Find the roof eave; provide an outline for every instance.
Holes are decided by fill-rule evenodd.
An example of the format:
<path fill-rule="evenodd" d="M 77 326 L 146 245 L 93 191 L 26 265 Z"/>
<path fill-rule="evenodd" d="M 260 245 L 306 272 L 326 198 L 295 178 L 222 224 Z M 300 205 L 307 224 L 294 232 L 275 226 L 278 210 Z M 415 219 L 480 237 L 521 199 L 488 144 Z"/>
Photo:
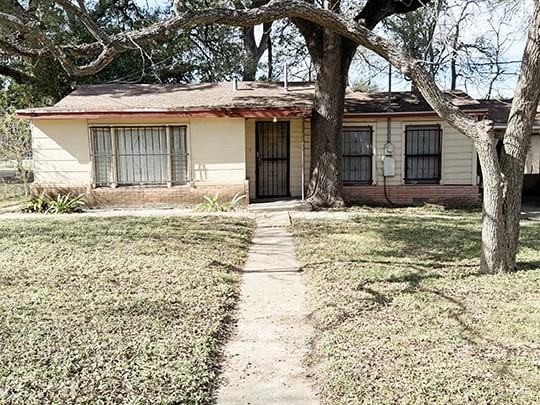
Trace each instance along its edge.
<path fill-rule="evenodd" d="M 345 118 L 372 118 L 395 117 L 409 117 L 414 116 L 431 117 L 435 116 L 438 117 L 438 114 L 434 111 L 396 111 L 374 112 L 367 113 L 357 112 L 347 112 L 343 113 Z M 464 109 L 460 111 L 473 116 L 483 116 L 487 114 L 487 110 L 470 110 Z"/>
<path fill-rule="evenodd" d="M 20 110 L 15 113 L 18 118 L 30 120 L 35 119 L 75 119 L 130 118 L 136 117 L 141 118 L 169 118 L 173 117 L 182 118 L 221 118 L 225 117 L 234 118 L 263 118 L 286 117 L 307 117 L 311 115 L 312 108 L 256 108 L 252 109 L 248 108 L 223 108 L 224 109 L 178 111 L 174 110 L 155 111 L 141 110 L 117 111 L 58 111 Z"/>

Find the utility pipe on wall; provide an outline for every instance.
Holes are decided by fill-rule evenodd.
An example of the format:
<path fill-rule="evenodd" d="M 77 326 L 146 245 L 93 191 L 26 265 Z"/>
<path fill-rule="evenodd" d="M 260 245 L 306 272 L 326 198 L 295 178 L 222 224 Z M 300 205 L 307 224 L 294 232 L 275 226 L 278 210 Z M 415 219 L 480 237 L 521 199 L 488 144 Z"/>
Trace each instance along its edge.
<path fill-rule="evenodd" d="M 305 118 L 306 117 L 302 116 L 302 129 L 301 150 L 301 164 L 302 168 L 301 173 L 301 185 L 302 183 L 301 198 L 303 202 L 305 199 Z"/>

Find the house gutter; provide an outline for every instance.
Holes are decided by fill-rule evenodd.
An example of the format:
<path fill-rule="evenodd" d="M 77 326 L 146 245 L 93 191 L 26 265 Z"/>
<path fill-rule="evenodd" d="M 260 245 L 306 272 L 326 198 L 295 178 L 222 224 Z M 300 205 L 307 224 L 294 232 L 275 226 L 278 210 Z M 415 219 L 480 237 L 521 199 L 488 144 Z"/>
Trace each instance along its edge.
<path fill-rule="evenodd" d="M 137 118 L 221 118 L 225 117 L 236 118 L 262 118 L 285 117 L 303 117 L 311 115 L 312 108 L 263 108 L 259 109 L 241 108 L 224 108 L 220 109 L 183 111 L 166 110 L 168 111 L 136 110 L 112 111 L 74 111 L 20 110 L 16 112 L 17 118 L 24 119 L 60 119 L 65 120 L 70 119 Z"/>
<path fill-rule="evenodd" d="M 435 117 L 439 118 L 438 114 L 433 111 L 421 111 L 399 112 L 392 112 L 384 111 L 386 112 L 374 113 L 344 113 L 344 118 L 383 118 L 390 117 L 397 118 L 402 117 L 402 118 L 419 116 L 424 117 Z M 487 110 L 460 110 L 463 112 L 470 115 L 475 116 L 484 116 L 487 114 Z"/>
<path fill-rule="evenodd" d="M 493 128 L 496 130 L 506 130 L 507 126 L 507 124 L 503 123 L 498 123 L 500 124 L 495 124 Z M 532 129 L 534 130 L 532 131 L 540 131 L 540 125 L 533 125 Z"/>

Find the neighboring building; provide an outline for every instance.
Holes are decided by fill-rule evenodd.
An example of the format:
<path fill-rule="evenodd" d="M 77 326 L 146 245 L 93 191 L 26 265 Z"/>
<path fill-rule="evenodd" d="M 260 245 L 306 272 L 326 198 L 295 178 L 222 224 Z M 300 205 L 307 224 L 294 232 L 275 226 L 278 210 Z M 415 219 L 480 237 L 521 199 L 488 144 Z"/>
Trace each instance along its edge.
<path fill-rule="evenodd" d="M 533 128 L 533 134 L 531 138 L 531 144 L 525 166 L 525 171 L 523 189 L 523 193 L 524 197 L 540 197 L 540 112 L 536 118 Z M 494 120 L 496 137 L 499 139 L 498 148 L 500 151 L 502 148 L 502 140 L 510 112 L 512 100 L 508 99 L 505 100 L 481 100 L 481 104 L 487 109 L 489 118 Z"/>
<path fill-rule="evenodd" d="M 309 83 L 290 83 L 286 90 L 282 85 L 256 82 L 183 85 L 101 85 L 82 87 L 51 107 L 18 111 L 19 117 L 32 120 L 35 187 L 87 192 L 95 205 L 174 205 L 189 201 L 200 201 L 203 195 L 212 195 L 219 190 L 223 197 L 239 192 L 248 194 L 251 200 L 302 196 L 309 180 L 310 156 L 310 119 L 312 112 L 313 85 Z M 477 158 L 471 141 L 440 119 L 422 98 L 411 92 L 393 92 L 390 109 L 387 93 L 365 93 L 348 91 L 347 96 L 343 132 L 343 180 L 346 199 L 353 202 L 386 203 L 388 199 L 397 204 L 411 204 L 423 202 L 477 203 L 479 199 Z M 458 91 L 447 93 L 454 104 L 472 116 L 485 117 L 490 107 Z"/>

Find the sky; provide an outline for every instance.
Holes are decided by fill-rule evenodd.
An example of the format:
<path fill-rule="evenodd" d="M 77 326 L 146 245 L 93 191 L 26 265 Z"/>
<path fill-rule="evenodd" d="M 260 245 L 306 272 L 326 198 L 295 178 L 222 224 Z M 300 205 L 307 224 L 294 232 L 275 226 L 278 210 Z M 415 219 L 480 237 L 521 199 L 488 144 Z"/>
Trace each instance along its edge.
<path fill-rule="evenodd" d="M 526 29 L 525 14 L 532 9 L 532 0 L 516 0 L 515 4 L 521 5 L 520 12 L 513 15 L 502 9 L 498 12 L 489 13 L 484 5 L 471 9 L 465 25 L 462 30 L 464 42 L 472 42 L 481 35 L 494 39 L 494 28 L 500 27 L 500 40 L 503 44 L 500 60 L 505 61 L 517 61 L 521 60 L 525 43 Z M 377 74 L 373 71 L 367 72 L 365 68 L 356 64 L 351 68 L 349 79 L 350 83 L 367 80 L 385 92 L 388 86 L 388 70 L 384 69 Z M 511 97 L 517 78 L 520 65 L 516 63 L 505 65 L 505 73 L 500 81 L 496 83 L 493 96 L 500 97 Z M 480 98 L 485 96 L 487 86 L 483 84 L 475 85 L 469 83 L 466 87 L 464 79 L 460 79 L 457 86 L 468 92 L 471 96 Z M 410 90 L 410 82 L 394 70 L 392 81 L 393 91 Z M 140 4 L 152 7 L 164 5 L 171 2 L 166 0 L 135 0 Z M 439 80 L 439 85 L 444 88 L 449 88 L 449 77 L 443 75 Z M 258 26 L 255 33 L 259 38 L 262 33 L 262 27 Z M 452 18 L 457 19 L 457 15 L 449 16 L 447 24 L 451 22 Z M 386 62 L 380 61 L 383 67 Z M 266 60 L 265 54 L 261 60 Z M 489 74 L 484 77 L 489 78 Z"/>

